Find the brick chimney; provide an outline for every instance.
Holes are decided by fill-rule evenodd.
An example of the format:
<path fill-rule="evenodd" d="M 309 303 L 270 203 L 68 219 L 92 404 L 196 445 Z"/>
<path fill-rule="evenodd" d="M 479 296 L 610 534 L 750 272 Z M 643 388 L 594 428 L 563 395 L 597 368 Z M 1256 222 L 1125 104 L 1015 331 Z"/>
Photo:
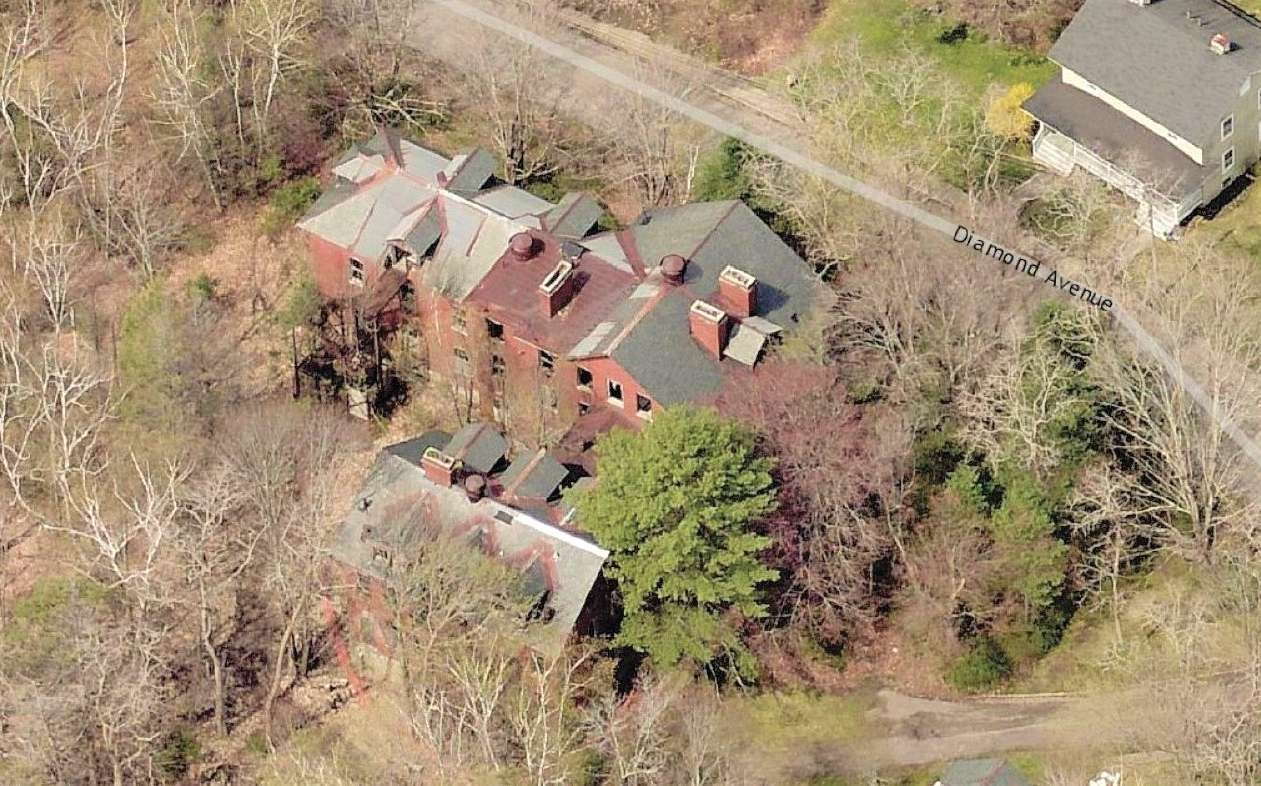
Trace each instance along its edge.
<path fill-rule="evenodd" d="M 421 467 L 427 479 L 439 486 L 446 487 L 453 485 L 457 466 L 457 459 L 433 447 L 428 447 L 421 457 Z"/>
<path fill-rule="evenodd" d="M 1232 43 L 1227 35 L 1223 33 L 1218 33 L 1213 36 L 1210 41 L 1210 48 L 1215 54 L 1223 55 L 1231 51 L 1232 47 Z"/>
<path fill-rule="evenodd" d="M 724 304 L 730 307 L 732 313 L 742 318 L 754 315 L 757 310 L 757 279 L 751 275 L 732 266 L 726 266 L 719 276 L 719 295 Z"/>
<path fill-rule="evenodd" d="M 694 300 L 689 310 L 689 324 L 691 335 L 716 359 L 721 359 L 728 338 L 729 322 L 726 313 L 720 309 L 702 300 Z"/>
<path fill-rule="evenodd" d="M 573 297 L 575 285 L 573 273 L 574 267 L 571 262 L 563 260 L 543 279 L 538 288 L 538 296 L 542 310 L 546 317 L 550 319 L 566 306 Z"/>

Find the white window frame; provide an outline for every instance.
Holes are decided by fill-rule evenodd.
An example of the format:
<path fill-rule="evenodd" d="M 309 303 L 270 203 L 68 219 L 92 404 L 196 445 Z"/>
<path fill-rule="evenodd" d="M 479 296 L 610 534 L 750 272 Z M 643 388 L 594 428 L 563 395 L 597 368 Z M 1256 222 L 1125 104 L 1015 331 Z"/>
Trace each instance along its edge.
<path fill-rule="evenodd" d="M 580 366 L 576 366 L 575 377 L 577 389 L 584 391 L 590 392 L 594 381 L 594 374 L 588 368 Z M 586 383 L 581 382 L 581 375 L 586 375 L 590 381 Z"/>
<path fill-rule="evenodd" d="M 1232 114 L 1225 117 L 1221 122 L 1221 139 L 1224 140 L 1233 135 L 1234 118 Z"/>
<path fill-rule="evenodd" d="M 366 279 L 366 269 L 363 261 L 350 256 L 348 264 L 348 280 L 352 285 L 361 287 L 365 285 Z"/>
<path fill-rule="evenodd" d="M 606 386 L 607 397 L 607 401 L 615 406 L 621 407 L 625 407 L 625 396 L 623 386 L 617 380 L 609 379 Z M 613 395 L 615 386 L 617 390 L 617 397 Z"/>
<path fill-rule="evenodd" d="M 1234 148 L 1230 147 L 1225 150 L 1222 155 L 1222 173 L 1228 173 L 1233 169 L 1235 161 L 1234 158 Z"/>
<path fill-rule="evenodd" d="M 653 403 L 650 398 L 641 394 L 636 394 L 636 415 L 641 418 L 651 420 L 653 413 Z M 643 409 L 640 408 L 640 401 L 647 402 L 647 407 Z"/>

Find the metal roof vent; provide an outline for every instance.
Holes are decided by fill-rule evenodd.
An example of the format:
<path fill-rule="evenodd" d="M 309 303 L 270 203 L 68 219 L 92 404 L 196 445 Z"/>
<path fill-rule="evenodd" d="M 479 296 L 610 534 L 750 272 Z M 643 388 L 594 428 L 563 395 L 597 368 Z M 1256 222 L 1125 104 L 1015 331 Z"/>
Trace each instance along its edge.
<path fill-rule="evenodd" d="M 513 258 L 519 261 L 527 261 L 531 259 L 535 256 L 535 239 L 527 232 L 522 232 L 512 236 L 509 249 Z"/>
<path fill-rule="evenodd" d="M 671 254 L 662 258 L 660 265 L 661 272 L 665 280 L 673 284 L 679 284 L 683 283 L 684 274 L 687 266 L 687 260 L 682 256 L 675 254 Z"/>
<path fill-rule="evenodd" d="M 1231 51 L 1232 47 L 1232 43 L 1227 35 L 1223 33 L 1218 33 L 1211 38 L 1210 43 L 1210 49 L 1216 54 L 1223 55 Z"/>
<path fill-rule="evenodd" d="M 1146 6 L 1151 4 L 1151 0 L 1128 0 L 1133 4 L 1141 6 Z"/>

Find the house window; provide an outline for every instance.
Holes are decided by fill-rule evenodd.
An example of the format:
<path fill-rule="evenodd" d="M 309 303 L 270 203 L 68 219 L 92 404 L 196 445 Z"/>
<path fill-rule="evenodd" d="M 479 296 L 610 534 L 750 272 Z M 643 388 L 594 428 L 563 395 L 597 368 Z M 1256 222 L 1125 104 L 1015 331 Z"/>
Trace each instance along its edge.
<path fill-rule="evenodd" d="M 550 387 L 543 387 L 542 390 L 544 402 L 550 412 L 555 413 L 559 412 L 559 402 L 556 390 Z"/>
<path fill-rule="evenodd" d="M 502 324 L 488 318 L 485 320 L 487 333 L 489 338 L 496 341 L 504 341 L 504 328 Z"/>
<path fill-rule="evenodd" d="M 577 406 L 577 412 L 580 417 L 585 415 L 589 413 L 591 408 L 589 403 L 584 402 L 579 402 Z"/>
<path fill-rule="evenodd" d="M 545 376 L 550 376 L 554 373 L 555 367 L 555 356 L 548 352 L 543 350 L 539 350 L 538 355 L 538 365 Z"/>
<path fill-rule="evenodd" d="M 1233 114 L 1223 119 L 1221 125 L 1221 138 L 1224 139 L 1228 138 L 1233 132 Z"/>
<path fill-rule="evenodd" d="M 1222 170 L 1224 173 L 1228 172 L 1233 168 L 1234 160 L 1234 152 L 1233 147 L 1227 149 L 1222 156 Z"/>
<path fill-rule="evenodd" d="M 453 351 L 455 359 L 455 365 L 457 373 L 466 377 L 470 375 L 470 366 L 468 353 L 464 349 L 456 347 Z"/>
<path fill-rule="evenodd" d="M 372 557 L 374 561 L 389 563 L 389 552 L 384 548 L 377 546 L 372 549 Z"/>
<path fill-rule="evenodd" d="M 390 270 L 396 265 L 403 262 L 409 271 L 413 266 L 413 256 L 409 250 L 398 244 L 392 243 L 387 248 L 383 262 L 383 266 L 386 270 Z"/>
<path fill-rule="evenodd" d="M 453 329 L 460 334 L 467 334 L 466 316 L 461 308 L 453 311 L 452 321 L 453 323 Z"/>
<path fill-rule="evenodd" d="M 365 274 L 364 263 L 360 260 L 352 257 L 349 261 L 349 282 L 354 285 L 361 286 L 365 283 Z"/>
<path fill-rule="evenodd" d="M 640 394 L 636 394 L 636 414 L 646 418 L 651 416 L 652 410 L 652 403 L 650 399 Z"/>
<path fill-rule="evenodd" d="M 623 406 L 623 395 L 622 386 L 617 381 L 608 380 L 608 400 L 612 403 L 618 406 Z"/>
<path fill-rule="evenodd" d="M 491 374 L 495 376 L 502 376 L 505 372 L 505 362 L 503 357 L 497 354 L 492 354 L 490 360 L 490 366 Z"/>
<path fill-rule="evenodd" d="M 593 380 L 593 376 L 590 370 L 589 370 L 580 366 L 576 368 L 577 382 L 577 386 L 582 389 L 586 390 L 590 390 Z"/>

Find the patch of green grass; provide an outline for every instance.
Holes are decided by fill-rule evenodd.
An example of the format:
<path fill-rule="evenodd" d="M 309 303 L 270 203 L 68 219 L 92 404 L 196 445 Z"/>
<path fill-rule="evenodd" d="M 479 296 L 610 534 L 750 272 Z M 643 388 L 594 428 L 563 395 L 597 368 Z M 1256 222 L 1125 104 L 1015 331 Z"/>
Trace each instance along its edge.
<path fill-rule="evenodd" d="M 1217 240 L 1222 241 L 1248 255 L 1261 265 L 1261 188 L 1261 184 L 1254 183 L 1236 202 L 1225 209 L 1212 220 L 1200 222 L 1191 232 L 1196 233 L 1205 233 Z"/>
<path fill-rule="evenodd" d="M 725 703 L 726 709 L 742 728 L 746 729 L 751 739 L 766 747 L 798 746 L 809 740 L 828 741 L 860 739 L 874 732 L 866 713 L 874 704 L 874 694 L 853 694 L 842 696 L 796 693 L 767 693 L 755 696 L 728 699 Z"/>
<path fill-rule="evenodd" d="M 988 40 L 981 33 L 959 27 L 956 22 L 912 6 L 904 0 L 835 0 L 813 37 L 816 44 L 825 46 L 856 35 L 868 53 L 875 55 L 884 52 L 896 54 L 907 48 L 930 57 L 972 97 L 979 98 L 992 83 L 1009 85 L 1025 81 L 1037 87 L 1050 80 L 1057 72 L 1057 67 L 1047 59 L 1024 50 Z"/>

